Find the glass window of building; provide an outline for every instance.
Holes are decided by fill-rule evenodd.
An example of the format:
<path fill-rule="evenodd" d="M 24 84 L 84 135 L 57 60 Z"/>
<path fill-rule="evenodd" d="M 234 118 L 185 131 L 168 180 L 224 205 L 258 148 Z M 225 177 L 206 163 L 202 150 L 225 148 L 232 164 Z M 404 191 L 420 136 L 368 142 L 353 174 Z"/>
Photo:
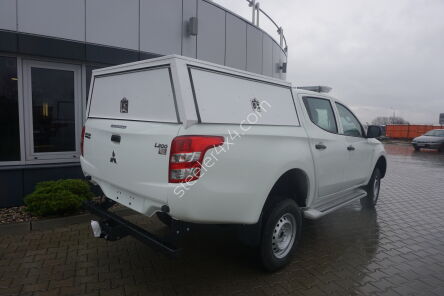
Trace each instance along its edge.
<path fill-rule="evenodd" d="M 0 162 L 11 161 L 20 161 L 20 133 L 19 114 L 18 93 L 17 89 L 18 85 L 17 68 L 17 61 L 15 57 L 8 57 L 0 56 L 0 134 L 3 136 L 0 144 Z"/>
<path fill-rule="evenodd" d="M 33 67 L 31 71 L 32 79 L 32 107 L 33 127 L 34 149 L 35 153 L 47 152 L 76 151 L 75 118 L 74 74 L 74 71 L 69 71 L 53 69 L 37 68 Z"/>

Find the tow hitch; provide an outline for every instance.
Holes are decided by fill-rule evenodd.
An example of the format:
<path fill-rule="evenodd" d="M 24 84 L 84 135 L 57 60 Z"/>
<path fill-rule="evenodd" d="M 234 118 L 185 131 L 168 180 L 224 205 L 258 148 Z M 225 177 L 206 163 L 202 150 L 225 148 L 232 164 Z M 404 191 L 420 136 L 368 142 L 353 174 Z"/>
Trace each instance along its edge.
<path fill-rule="evenodd" d="M 98 204 L 91 201 L 87 201 L 84 203 L 84 207 L 93 214 L 102 218 L 100 221 L 91 220 L 91 226 L 94 236 L 97 237 L 103 238 L 110 241 L 116 241 L 128 235 L 132 236 L 144 243 L 169 255 L 177 255 L 180 250 L 175 244 L 174 236 L 170 236 L 169 239 L 164 239 L 157 236 L 134 224 L 107 210 L 112 204 L 108 199 L 106 202 Z M 177 232 L 177 230 L 171 229 L 171 232 Z"/>

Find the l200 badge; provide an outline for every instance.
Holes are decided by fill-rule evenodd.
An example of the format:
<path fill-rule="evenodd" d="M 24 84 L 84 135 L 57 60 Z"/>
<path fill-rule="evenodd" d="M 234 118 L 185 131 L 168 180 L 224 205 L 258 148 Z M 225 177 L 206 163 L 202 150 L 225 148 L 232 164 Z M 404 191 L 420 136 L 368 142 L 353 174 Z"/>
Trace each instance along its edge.
<path fill-rule="evenodd" d="M 159 149 L 157 154 L 166 155 L 167 151 L 168 145 L 165 144 L 155 143 L 154 147 Z"/>

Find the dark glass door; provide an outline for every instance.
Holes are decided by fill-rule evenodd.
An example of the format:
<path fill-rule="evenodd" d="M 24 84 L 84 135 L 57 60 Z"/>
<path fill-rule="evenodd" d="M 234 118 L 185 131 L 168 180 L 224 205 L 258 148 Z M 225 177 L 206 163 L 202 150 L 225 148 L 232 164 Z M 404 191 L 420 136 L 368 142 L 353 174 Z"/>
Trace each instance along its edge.
<path fill-rule="evenodd" d="M 76 158 L 78 150 L 78 127 L 80 123 L 79 112 L 80 102 L 79 93 L 79 81 L 80 71 L 79 66 L 52 64 L 46 65 L 40 62 L 28 62 L 25 67 L 28 79 L 28 115 L 30 117 L 30 124 L 31 142 L 29 154 L 32 159 L 62 158 Z"/>
<path fill-rule="evenodd" d="M 20 127 L 18 93 L 17 59 L 14 57 L 10 57 L 0 56 L 0 131 L 1 139 L 0 150 L 0 162 L 20 161 Z"/>

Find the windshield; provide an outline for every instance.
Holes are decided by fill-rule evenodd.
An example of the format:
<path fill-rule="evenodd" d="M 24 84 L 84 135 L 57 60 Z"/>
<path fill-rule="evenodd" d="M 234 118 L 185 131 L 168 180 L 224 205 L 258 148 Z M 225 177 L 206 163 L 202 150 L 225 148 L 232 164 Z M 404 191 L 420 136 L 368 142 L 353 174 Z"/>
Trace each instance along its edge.
<path fill-rule="evenodd" d="M 444 137 L 444 130 L 432 130 L 428 132 L 424 135 L 429 136 L 435 136 Z"/>

